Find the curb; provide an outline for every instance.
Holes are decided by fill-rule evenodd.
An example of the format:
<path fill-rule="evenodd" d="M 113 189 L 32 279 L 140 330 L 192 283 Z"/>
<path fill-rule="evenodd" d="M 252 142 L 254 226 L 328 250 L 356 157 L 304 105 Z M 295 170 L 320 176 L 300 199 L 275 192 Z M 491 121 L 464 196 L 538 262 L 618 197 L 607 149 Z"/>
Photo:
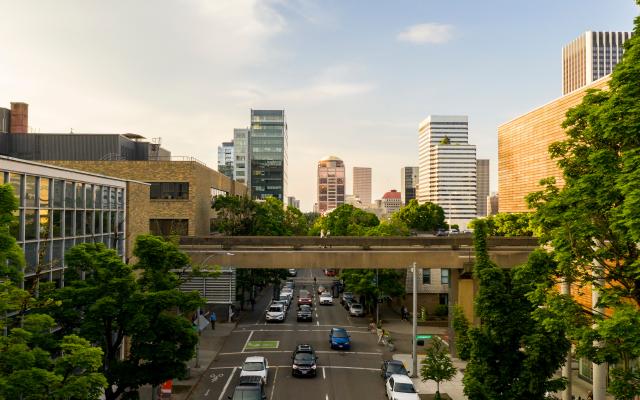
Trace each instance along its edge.
<path fill-rule="evenodd" d="M 185 400 L 189 400 L 192 394 L 195 389 L 200 383 L 202 381 L 204 374 L 205 376 L 204 370 L 203 372 L 197 380 L 194 385 L 192 385 L 188 392 L 186 394 Z M 222 344 L 221 348 L 223 347 L 226 342 L 226 341 L 231 334 L 232 331 L 236 329 L 238 324 L 239 320 L 235 320 L 237 321 L 233 322 L 234 325 L 231 332 L 230 331 L 229 335 L 225 335 L 223 341 L 222 339 Z M 210 365 L 215 361 L 220 350 L 218 350 L 215 354 L 211 361 L 207 366 L 205 369 L 205 371 L 209 369 Z"/>

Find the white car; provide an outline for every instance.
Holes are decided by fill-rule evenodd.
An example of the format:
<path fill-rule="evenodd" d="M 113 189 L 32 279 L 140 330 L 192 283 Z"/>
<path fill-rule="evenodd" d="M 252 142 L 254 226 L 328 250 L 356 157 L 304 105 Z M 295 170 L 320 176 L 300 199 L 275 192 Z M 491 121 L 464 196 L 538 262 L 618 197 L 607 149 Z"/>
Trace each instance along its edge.
<path fill-rule="evenodd" d="M 240 378 L 247 376 L 257 376 L 261 378 L 264 385 L 268 384 L 267 383 L 268 377 L 268 362 L 266 358 L 262 356 L 252 356 L 246 358 L 241 368 Z"/>
<path fill-rule="evenodd" d="M 266 313 L 266 314 L 265 318 L 267 322 L 275 321 L 278 322 L 283 322 L 285 319 L 285 309 L 283 305 L 281 304 L 273 304 L 271 305 L 270 305 Z"/>
<path fill-rule="evenodd" d="M 349 308 L 349 315 L 352 316 L 356 317 L 360 317 L 364 316 L 364 310 L 362 305 L 358 303 L 352 303 Z"/>
<path fill-rule="evenodd" d="M 333 299 L 331 293 L 327 292 L 323 292 L 320 296 L 319 303 L 322 305 L 332 305 L 333 303 Z"/>
<path fill-rule="evenodd" d="M 412 381 L 407 375 L 392 374 L 386 382 L 386 394 L 389 399 L 396 400 L 419 400 L 419 396 L 416 391 Z"/>

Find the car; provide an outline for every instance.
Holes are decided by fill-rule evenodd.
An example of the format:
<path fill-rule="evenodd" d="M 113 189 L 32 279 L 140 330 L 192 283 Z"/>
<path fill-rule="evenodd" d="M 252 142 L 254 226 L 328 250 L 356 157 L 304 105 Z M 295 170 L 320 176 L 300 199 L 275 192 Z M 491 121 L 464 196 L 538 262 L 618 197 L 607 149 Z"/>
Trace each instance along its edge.
<path fill-rule="evenodd" d="M 297 321 L 307 321 L 312 322 L 312 311 L 310 306 L 306 305 L 301 305 L 297 313 Z"/>
<path fill-rule="evenodd" d="M 385 387 L 387 396 L 389 399 L 400 400 L 419 400 L 419 396 L 415 389 L 411 380 L 408 376 L 404 375 L 396 374 L 392 374 L 386 382 Z"/>
<path fill-rule="evenodd" d="M 354 296 L 352 292 L 343 292 L 340 302 L 340 303 L 344 305 L 347 300 L 353 300 Z"/>
<path fill-rule="evenodd" d="M 449 231 L 451 235 L 452 234 L 459 234 L 459 230 L 456 228 L 454 228 Z"/>
<path fill-rule="evenodd" d="M 364 316 L 364 310 L 362 305 L 358 303 L 352 303 L 350 306 L 349 311 L 349 315 L 351 316 L 360 317 Z"/>
<path fill-rule="evenodd" d="M 329 340 L 331 349 L 343 349 L 347 350 L 351 348 L 350 336 L 347 331 L 343 328 L 332 328 L 329 334 Z"/>
<path fill-rule="evenodd" d="M 267 398 L 265 391 L 265 386 L 263 383 L 261 378 L 257 376 L 244 376 L 239 379 L 239 383 L 235 388 L 232 395 L 231 395 L 226 398 L 233 400 L 266 400 Z"/>
<path fill-rule="evenodd" d="M 317 293 L 320 294 L 327 290 L 326 289 L 323 285 L 319 285 L 317 289 Z"/>
<path fill-rule="evenodd" d="M 406 375 L 408 376 L 408 372 L 405 367 L 403 362 L 398 360 L 384 360 L 381 366 L 381 377 L 386 381 L 391 375 L 395 374 Z"/>
<path fill-rule="evenodd" d="M 284 307 L 285 318 L 287 314 L 289 309 L 288 304 L 288 299 L 286 299 L 288 298 L 275 300 L 271 303 L 273 304 L 280 304 Z"/>
<path fill-rule="evenodd" d="M 316 377 L 317 364 L 316 363 L 318 358 L 315 353 L 311 345 L 307 344 L 298 344 L 292 356 L 292 376 L 307 376 Z"/>
<path fill-rule="evenodd" d="M 298 301 L 298 306 L 303 305 L 307 305 L 311 306 L 313 303 L 313 301 L 309 292 L 309 291 L 303 289 L 299 291 Z"/>
<path fill-rule="evenodd" d="M 443 229 L 438 229 L 438 230 L 435 235 L 436 236 L 446 236 L 448 235 L 448 231 L 447 231 Z"/>
<path fill-rule="evenodd" d="M 331 293 L 327 292 L 324 292 L 320 295 L 319 304 L 324 305 L 332 305 L 333 303 L 333 299 Z"/>
<path fill-rule="evenodd" d="M 265 317 L 266 322 L 283 322 L 285 319 L 285 310 L 283 304 L 271 304 L 267 310 Z"/>
<path fill-rule="evenodd" d="M 240 378 L 245 377 L 251 376 L 255 376 L 259 377 L 264 385 L 267 385 L 268 377 L 268 362 L 266 358 L 262 356 L 252 356 L 246 358 L 243 364 L 240 368 Z"/>
<path fill-rule="evenodd" d="M 292 280 L 287 280 L 285 283 L 284 287 L 294 289 L 295 287 L 295 282 Z"/>
<path fill-rule="evenodd" d="M 342 304 L 344 304 L 344 308 L 348 311 L 349 311 L 352 304 L 356 303 L 357 302 L 353 299 L 348 299 Z"/>
<path fill-rule="evenodd" d="M 287 270 L 289 271 L 288 272 L 289 276 L 297 276 L 297 270 L 295 268 L 291 268 Z"/>
<path fill-rule="evenodd" d="M 289 308 L 291 302 L 291 298 L 290 294 L 281 292 L 279 297 L 279 301 L 285 301 L 286 303 L 287 308 Z"/>

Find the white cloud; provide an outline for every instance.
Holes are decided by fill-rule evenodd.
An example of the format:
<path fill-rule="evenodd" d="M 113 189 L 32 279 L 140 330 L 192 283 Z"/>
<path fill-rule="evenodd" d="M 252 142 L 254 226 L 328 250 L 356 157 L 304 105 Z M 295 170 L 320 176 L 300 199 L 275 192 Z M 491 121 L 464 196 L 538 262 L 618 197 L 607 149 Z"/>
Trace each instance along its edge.
<path fill-rule="evenodd" d="M 396 39 L 403 41 L 421 44 L 428 43 L 439 44 L 447 42 L 452 39 L 454 27 L 452 25 L 436 23 L 424 23 L 411 26 L 398 34 Z"/>

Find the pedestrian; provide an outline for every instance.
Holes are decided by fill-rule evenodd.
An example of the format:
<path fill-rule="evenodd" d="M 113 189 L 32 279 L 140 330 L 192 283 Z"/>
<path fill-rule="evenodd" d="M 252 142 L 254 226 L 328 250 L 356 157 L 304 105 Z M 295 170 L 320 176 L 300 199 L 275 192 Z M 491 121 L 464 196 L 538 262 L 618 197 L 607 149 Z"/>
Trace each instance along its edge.
<path fill-rule="evenodd" d="M 255 307 L 256 300 L 254 299 L 256 298 L 251 298 L 250 300 L 251 306 L 251 310 L 254 311 Z"/>
<path fill-rule="evenodd" d="M 215 325 L 217 318 L 216 313 L 212 310 L 211 312 L 210 319 L 212 330 L 215 330 Z"/>
<path fill-rule="evenodd" d="M 404 304 L 401 309 L 401 319 L 404 320 L 408 320 L 408 310 L 406 306 Z"/>

